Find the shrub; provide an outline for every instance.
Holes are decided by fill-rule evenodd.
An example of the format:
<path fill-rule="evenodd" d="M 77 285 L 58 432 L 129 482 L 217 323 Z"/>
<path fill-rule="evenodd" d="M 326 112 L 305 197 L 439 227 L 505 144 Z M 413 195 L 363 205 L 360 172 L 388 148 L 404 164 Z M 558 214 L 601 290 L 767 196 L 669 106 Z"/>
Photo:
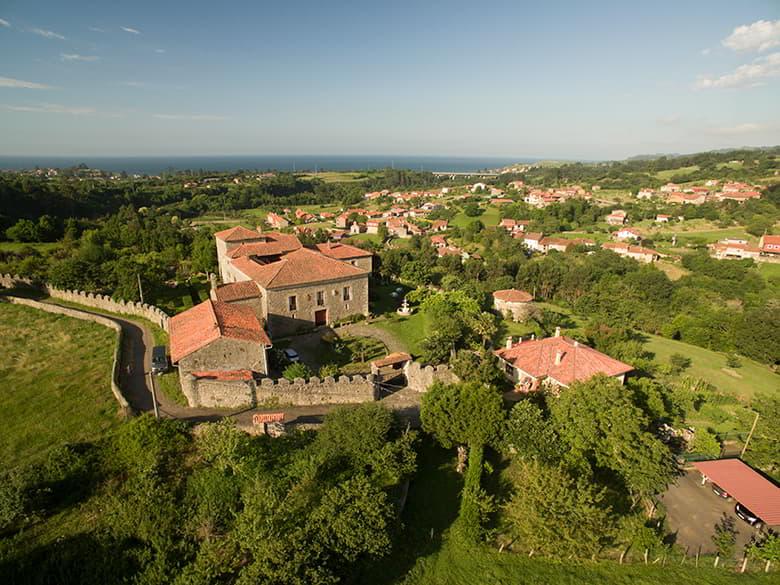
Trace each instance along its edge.
<path fill-rule="evenodd" d="M 330 364 L 326 364 L 320 367 L 318 374 L 320 378 L 335 377 L 339 375 L 340 371 L 338 365 L 331 363 Z"/>
<path fill-rule="evenodd" d="M 292 381 L 298 378 L 308 379 L 312 376 L 312 372 L 309 367 L 301 362 L 297 362 L 291 364 L 284 369 L 283 373 L 283 377 L 291 381 Z"/>

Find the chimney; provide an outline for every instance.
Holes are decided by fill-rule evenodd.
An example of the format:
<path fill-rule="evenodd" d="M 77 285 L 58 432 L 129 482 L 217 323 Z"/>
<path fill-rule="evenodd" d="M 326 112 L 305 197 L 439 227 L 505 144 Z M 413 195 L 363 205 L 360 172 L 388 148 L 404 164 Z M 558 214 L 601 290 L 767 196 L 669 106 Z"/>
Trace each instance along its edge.
<path fill-rule="evenodd" d="M 555 365 L 560 365 L 561 362 L 565 354 L 566 353 L 562 350 L 557 350 L 556 353 L 555 361 Z"/>
<path fill-rule="evenodd" d="M 536 339 L 535 333 L 532 333 L 531 338 L 532 341 Z"/>
<path fill-rule="evenodd" d="M 560 337 L 561 333 L 561 329 L 559 326 L 555 328 L 555 337 Z"/>
<path fill-rule="evenodd" d="M 511 349 L 513 344 L 513 339 L 511 335 L 507 337 L 506 344 L 506 349 Z"/>
<path fill-rule="evenodd" d="M 216 275 L 213 273 L 209 273 L 210 289 L 211 291 L 215 291 L 217 288 L 217 282 Z"/>

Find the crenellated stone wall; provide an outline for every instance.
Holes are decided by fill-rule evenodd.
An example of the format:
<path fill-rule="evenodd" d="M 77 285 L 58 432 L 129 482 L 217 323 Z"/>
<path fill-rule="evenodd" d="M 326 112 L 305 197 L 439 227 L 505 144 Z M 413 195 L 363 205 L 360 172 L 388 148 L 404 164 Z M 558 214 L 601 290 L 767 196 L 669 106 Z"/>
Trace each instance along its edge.
<path fill-rule="evenodd" d="M 28 278 L 13 275 L 3 274 L 0 277 L 0 285 L 10 288 L 22 284 L 38 288 L 46 293 L 51 297 L 115 313 L 140 317 L 153 322 L 167 332 L 169 316 L 158 307 L 144 303 L 130 302 L 114 300 L 110 296 L 79 291 L 62 290 L 44 283 L 37 283 Z"/>
<path fill-rule="evenodd" d="M 411 361 L 406 364 L 404 368 L 404 373 L 407 380 L 407 387 L 418 392 L 425 392 L 433 383 L 438 381 L 447 384 L 459 382 L 459 378 L 455 374 L 448 365 L 440 365 L 434 366 L 430 365 L 424 366 L 418 362 Z"/>

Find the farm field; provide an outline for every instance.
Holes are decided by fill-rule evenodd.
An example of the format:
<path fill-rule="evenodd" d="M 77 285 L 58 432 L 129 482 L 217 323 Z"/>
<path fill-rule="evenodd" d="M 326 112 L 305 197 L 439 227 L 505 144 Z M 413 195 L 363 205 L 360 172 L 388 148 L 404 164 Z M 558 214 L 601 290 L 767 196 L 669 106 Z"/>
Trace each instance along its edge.
<path fill-rule="evenodd" d="M 304 179 L 317 179 L 327 183 L 338 183 L 361 182 L 368 178 L 366 174 L 362 172 L 351 172 L 329 171 L 315 173 L 298 175 L 299 178 Z"/>
<path fill-rule="evenodd" d="M 655 173 L 657 178 L 663 181 L 669 181 L 673 177 L 678 176 L 682 176 L 693 173 L 699 170 L 699 165 L 692 165 L 694 166 L 683 167 L 667 170 L 659 171 Z"/>
<path fill-rule="evenodd" d="M 111 369 L 116 333 L 100 325 L 8 303 L 0 303 L 0 353 L 3 357 L 0 367 L 0 406 L 0 458 L 8 467 L 38 459 L 49 449 L 60 444 L 94 440 L 118 422 L 117 405 L 110 389 Z"/>

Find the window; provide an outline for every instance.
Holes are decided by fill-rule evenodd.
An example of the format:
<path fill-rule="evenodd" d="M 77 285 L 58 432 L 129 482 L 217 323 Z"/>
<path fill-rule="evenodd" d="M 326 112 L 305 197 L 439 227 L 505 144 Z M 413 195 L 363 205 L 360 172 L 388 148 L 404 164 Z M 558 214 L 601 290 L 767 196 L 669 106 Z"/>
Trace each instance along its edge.
<path fill-rule="evenodd" d="M 357 261 L 355 260 L 351 260 L 350 263 L 351 265 L 355 266 L 357 265 Z"/>
<path fill-rule="evenodd" d="M 296 311 L 297 309 L 297 297 L 293 295 L 293 296 L 288 297 L 288 303 L 289 311 Z"/>
<path fill-rule="evenodd" d="M 316 296 L 316 302 L 317 306 L 324 306 L 325 302 L 324 301 L 324 291 L 317 291 Z"/>
<path fill-rule="evenodd" d="M 346 285 L 343 289 L 343 301 L 347 301 L 351 300 L 351 287 L 347 286 Z"/>

